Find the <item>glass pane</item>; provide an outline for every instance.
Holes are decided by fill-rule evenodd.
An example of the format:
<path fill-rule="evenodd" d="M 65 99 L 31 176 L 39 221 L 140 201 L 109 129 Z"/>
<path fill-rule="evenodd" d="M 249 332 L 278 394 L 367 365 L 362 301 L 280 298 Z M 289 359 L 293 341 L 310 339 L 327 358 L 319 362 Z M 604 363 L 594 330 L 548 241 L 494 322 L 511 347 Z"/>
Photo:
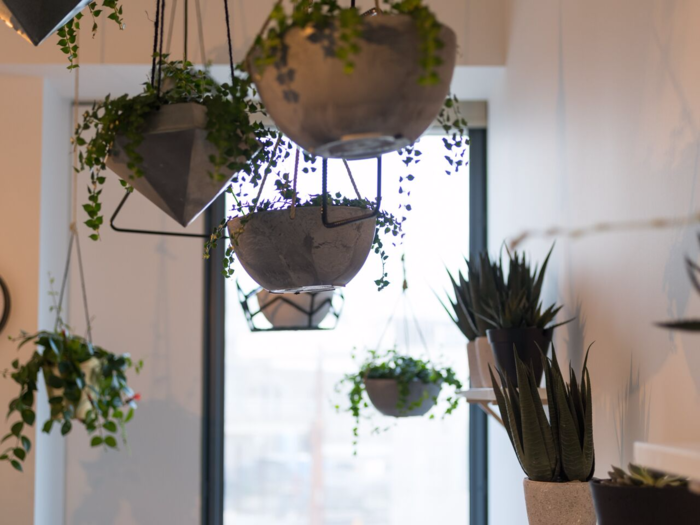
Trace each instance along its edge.
<path fill-rule="evenodd" d="M 440 419 L 444 403 L 430 411 L 435 417 L 392 419 L 375 414 L 373 423 L 362 420 L 357 456 L 353 456 L 352 417 L 346 412 L 337 413 L 335 405 L 346 406 L 345 392 L 336 392 L 335 385 L 343 375 L 356 369 L 351 357 L 354 348 L 360 357 L 367 348 L 374 349 L 386 327 L 380 351 L 393 347 L 412 356 L 424 356 L 452 366 L 466 384 L 467 368 L 465 340 L 437 301 L 435 294 L 443 295 L 449 281 L 445 268 L 462 269 L 469 244 L 469 184 L 467 171 L 445 176 L 441 137 L 426 137 L 419 143 L 425 160 L 411 170 L 416 179 L 402 186 L 411 193 L 404 245 L 389 249 L 389 287 L 378 293 L 374 281 L 382 275 L 379 258 L 373 254 L 357 277 L 344 289 L 345 305 L 336 331 L 250 333 L 238 301 L 235 278 L 246 291 L 256 287 L 241 268 L 227 284 L 225 518 L 226 525 L 416 525 L 430 523 L 468 523 L 468 410 L 464 404 L 446 420 Z M 397 154 L 384 156 L 384 208 L 395 213 L 399 210 L 398 175 L 407 173 Z M 376 161 L 351 162 L 356 180 L 364 197 L 375 198 Z M 341 163 L 333 161 L 329 180 L 330 190 L 354 194 Z M 402 292 L 401 254 L 406 253 L 409 305 L 399 301 L 393 323 L 387 324 Z M 320 174 L 300 175 L 300 189 L 307 194 L 320 193 Z M 414 311 L 428 349 L 423 346 L 409 307 Z M 372 434 L 373 426 L 390 427 L 385 433 Z M 407 335 L 404 320 L 409 320 Z"/>

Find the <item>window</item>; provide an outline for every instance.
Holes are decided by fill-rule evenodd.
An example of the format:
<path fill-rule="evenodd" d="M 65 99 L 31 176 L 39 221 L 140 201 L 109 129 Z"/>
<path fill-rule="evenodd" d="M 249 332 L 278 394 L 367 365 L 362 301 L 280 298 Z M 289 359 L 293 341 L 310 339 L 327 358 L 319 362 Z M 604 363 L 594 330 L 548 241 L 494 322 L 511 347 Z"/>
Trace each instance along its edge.
<path fill-rule="evenodd" d="M 445 266 L 454 272 L 462 268 L 469 249 L 469 178 L 466 170 L 450 176 L 444 174 L 441 137 L 429 136 L 419 142 L 424 160 L 411 171 L 417 178 L 402 185 L 411 195 L 404 245 L 389 248 L 388 272 L 391 286 L 378 293 L 374 281 L 382 274 L 379 259 L 373 252 L 361 272 L 344 291 L 345 307 L 336 330 L 321 332 L 250 332 L 238 301 L 235 278 L 246 291 L 256 286 L 240 267 L 226 285 L 226 338 L 224 454 L 224 524 L 229 525 L 419 525 L 427 523 L 468 523 L 469 507 L 468 473 L 468 410 L 465 404 L 445 420 L 440 419 L 440 406 L 433 408 L 434 421 L 425 417 L 394 420 L 376 415 L 373 422 L 390 430 L 376 435 L 371 432 L 373 425 L 363 420 L 357 456 L 352 455 L 352 417 L 346 412 L 336 413 L 335 405 L 346 406 L 344 392 L 336 392 L 335 385 L 343 375 L 356 369 L 350 355 L 375 348 L 401 293 L 402 276 L 401 257 L 405 252 L 410 302 L 428 346 L 427 353 L 415 329 L 410 325 L 407 344 L 403 322 L 411 310 L 400 306 L 383 339 L 381 351 L 395 345 L 400 352 L 423 356 L 454 367 L 466 386 L 467 370 L 465 341 L 437 301 L 449 284 Z M 383 208 L 395 214 L 399 206 L 398 175 L 407 173 L 397 154 L 384 156 Z M 364 197 L 374 198 L 376 161 L 351 162 L 352 171 Z M 353 192 L 341 162 L 330 161 L 329 191 Z M 300 193 L 320 194 L 320 173 L 300 176 Z"/>

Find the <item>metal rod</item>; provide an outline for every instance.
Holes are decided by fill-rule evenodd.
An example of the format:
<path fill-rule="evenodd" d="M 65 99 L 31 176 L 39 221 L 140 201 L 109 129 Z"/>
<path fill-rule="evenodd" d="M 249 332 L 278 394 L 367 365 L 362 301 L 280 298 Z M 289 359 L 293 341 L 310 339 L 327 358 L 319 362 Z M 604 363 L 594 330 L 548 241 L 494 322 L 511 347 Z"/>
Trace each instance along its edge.
<path fill-rule="evenodd" d="M 322 222 L 325 228 L 335 228 L 374 218 L 378 216 L 380 211 L 382 197 L 381 193 L 382 179 L 382 156 L 377 157 L 377 195 L 375 204 L 370 213 L 357 217 L 345 219 L 337 221 L 329 221 L 328 216 L 328 196 L 327 181 L 328 161 L 325 157 L 322 162 Z"/>

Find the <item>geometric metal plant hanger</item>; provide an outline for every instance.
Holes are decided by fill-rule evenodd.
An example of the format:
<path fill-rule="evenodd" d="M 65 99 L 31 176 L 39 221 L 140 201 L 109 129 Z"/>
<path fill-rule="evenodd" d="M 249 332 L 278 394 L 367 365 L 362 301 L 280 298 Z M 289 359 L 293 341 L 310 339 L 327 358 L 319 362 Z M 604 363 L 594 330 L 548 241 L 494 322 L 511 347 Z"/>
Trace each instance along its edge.
<path fill-rule="evenodd" d="M 251 333 L 252 332 L 297 331 L 327 331 L 335 329 L 343 309 L 344 299 L 343 291 L 337 290 L 330 295 L 326 292 L 297 294 L 293 297 L 309 297 L 309 302 L 307 307 L 289 298 L 289 294 L 269 294 L 261 305 L 259 293 L 265 290 L 261 287 L 257 287 L 251 291 L 246 293 L 237 281 L 238 297 Z M 276 309 L 281 307 L 290 309 L 300 317 L 300 322 L 296 322 L 291 325 L 274 326 L 270 321 L 270 327 L 261 327 L 257 321 Z M 331 326 L 321 327 L 320 324 L 328 318 L 333 318 L 334 322 Z M 257 307 L 253 297 L 258 297 Z M 324 315 L 320 320 L 319 315 Z"/>

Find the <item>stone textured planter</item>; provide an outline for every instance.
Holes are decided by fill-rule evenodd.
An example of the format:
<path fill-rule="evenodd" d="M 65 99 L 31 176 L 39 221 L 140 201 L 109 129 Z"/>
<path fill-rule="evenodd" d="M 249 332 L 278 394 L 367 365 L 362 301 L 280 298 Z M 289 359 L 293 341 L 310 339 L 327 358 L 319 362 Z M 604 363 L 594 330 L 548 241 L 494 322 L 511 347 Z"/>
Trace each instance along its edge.
<path fill-rule="evenodd" d="M 599 525 L 658 525 L 662 524 L 685 525 L 697 525 L 700 521 L 700 495 L 693 494 L 688 488 L 674 487 L 661 488 L 645 487 L 629 487 L 604 484 L 597 480 L 593 480 L 590 484 Z"/>
<path fill-rule="evenodd" d="M 274 328 L 317 328 L 330 311 L 334 292 L 330 291 L 314 293 L 294 294 L 272 294 L 266 290 L 262 290 L 256 294 L 259 306 L 264 316 Z"/>
<path fill-rule="evenodd" d="M 487 336 L 492 349 L 496 364 L 501 371 L 508 376 L 517 388 L 518 383 L 514 355 L 514 348 L 516 349 L 519 357 L 525 364 L 532 366 L 538 385 L 541 381 L 543 373 L 541 357 L 541 351 L 548 352 L 552 339 L 553 331 L 534 328 L 513 328 L 511 329 L 495 329 L 487 330 Z"/>
<path fill-rule="evenodd" d="M 76 419 L 83 421 L 91 407 L 91 403 L 87 397 L 87 392 L 88 388 L 97 384 L 96 374 L 100 365 L 100 361 L 94 357 L 81 364 L 81 371 L 85 374 L 86 388 L 82 391 L 80 400 L 76 403 L 72 403 L 64 399 L 64 406 L 67 407 L 73 405 L 75 412 L 74 412 Z M 46 384 L 49 399 L 53 397 L 63 395 L 63 388 L 53 388 Z M 57 366 L 52 369 L 52 375 L 60 377 L 60 373 Z M 63 415 L 55 419 L 63 420 Z M 47 376 L 46 371 L 44 371 L 44 379 Z"/>
<path fill-rule="evenodd" d="M 85 7 L 92 0 L 0 0 L 0 19 L 26 39 L 37 46 L 64 25 Z"/>
<path fill-rule="evenodd" d="M 285 37 L 286 50 L 284 59 L 260 72 L 254 66 L 255 51 L 250 59 L 249 68 L 262 100 L 271 117 L 282 132 L 308 152 L 328 158 L 360 159 L 373 157 L 402 148 L 418 139 L 436 118 L 448 93 L 455 65 L 456 51 L 456 36 L 452 30 L 443 26 L 440 37 L 445 44 L 440 53 L 443 63 L 438 70 L 440 81 L 436 86 L 420 86 L 418 80 L 424 71 L 420 66 L 420 40 L 413 20 L 408 15 L 381 15 L 364 18 L 363 36 L 358 42 L 361 51 L 351 59 L 356 64 L 353 73 L 345 74 L 343 62 L 328 54 L 328 44 L 339 37 L 337 31 L 322 33 L 310 29 L 291 29 Z"/>
<path fill-rule="evenodd" d="M 384 415 L 394 417 L 410 417 L 421 416 L 427 413 L 435 404 L 434 398 L 438 396 L 442 386 L 438 384 L 426 384 L 416 380 L 409 385 L 409 393 L 406 403 L 406 407 L 422 399 L 424 400 L 419 407 L 407 411 L 403 406 L 400 410 L 397 406 L 399 402 L 399 390 L 397 381 L 393 379 L 365 379 L 365 386 L 369 397 L 372 403 L 378 411 Z"/>
<path fill-rule="evenodd" d="M 218 155 L 218 149 L 206 140 L 207 111 L 205 106 L 195 103 L 183 103 L 164 106 L 146 121 L 143 141 L 136 150 L 143 158 L 144 177 L 132 178 L 132 172 L 127 165 L 129 161 L 124 151 L 125 138 L 118 136 L 106 164 L 114 172 L 185 228 L 200 215 L 225 189 L 233 173 L 224 180 L 216 180 L 209 174 L 214 172 L 214 166 L 209 160 L 210 155 Z"/>
<path fill-rule="evenodd" d="M 296 209 L 295 219 L 290 219 L 288 210 L 264 211 L 255 213 L 246 218 L 243 230 L 234 246 L 235 252 L 244 269 L 260 286 L 272 292 L 279 293 L 325 291 L 344 286 L 354 278 L 366 261 L 374 238 L 376 219 L 370 219 L 331 229 L 322 226 L 321 207 L 302 207 Z M 334 206 L 329 209 L 330 220 L 341 220 L 366 214 L 367 209 L 345 206 Z M 242 227 L 242 218 L 238 217 L 229 222 L 228 227 L 232 237 L 236 237 L 236 233 Z"/>
<path fill-rule="evenodd" d="M 551 483 L 532 481 L 526 478 L 524 482 L 524 487 L 528 519 L 529 525 L 596 525 L 596 516 L 590 489 L 588 483 L 584 482 Z"/>
<path fill-rule="evenodd" d="M 493 388 L 489 370 L 489 364 L 496 375 L 496 365 L 493 351 L 487 337 L 480 337 L 475 340 L 476 346 L 476 359 L 481 383 L 484 388 Z"/>

